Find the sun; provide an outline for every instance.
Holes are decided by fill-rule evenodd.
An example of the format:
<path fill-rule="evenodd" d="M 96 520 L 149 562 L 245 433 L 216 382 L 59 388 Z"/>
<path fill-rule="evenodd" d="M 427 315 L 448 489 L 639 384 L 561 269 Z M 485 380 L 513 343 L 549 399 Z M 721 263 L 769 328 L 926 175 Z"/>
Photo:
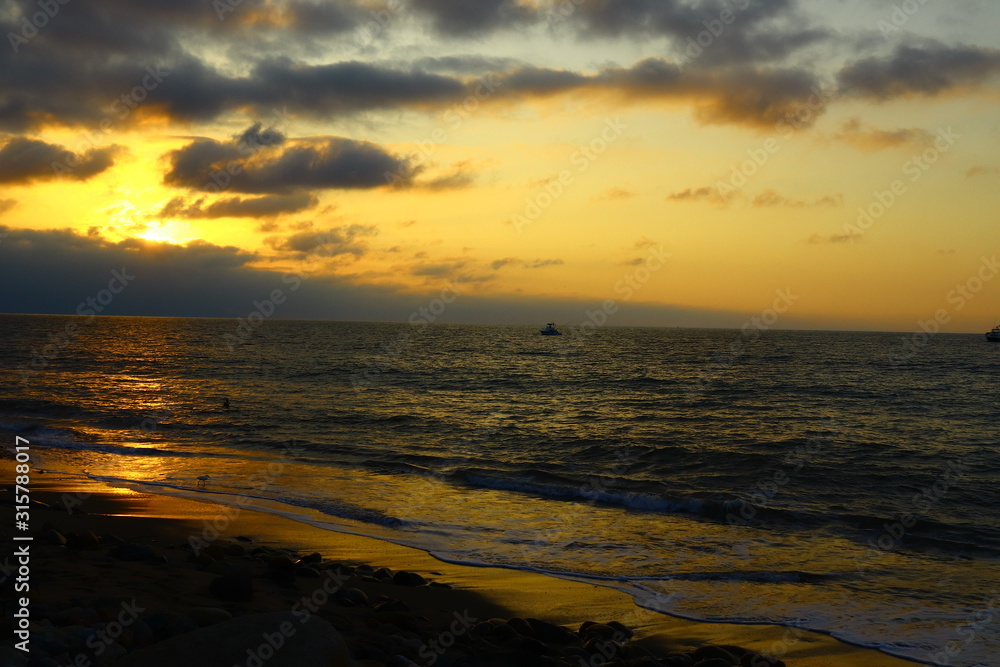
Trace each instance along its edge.
<path fill-rule="evenodd" d="M 146 223 L 146 230 L 136 236 L 145 240 L 157 242 L 163 242 L 178 245 L 183 244 L 192 239 L 183 237 L 183 232 L 180 228 L 182 225 L 173 221 L 154 221 Z"/>

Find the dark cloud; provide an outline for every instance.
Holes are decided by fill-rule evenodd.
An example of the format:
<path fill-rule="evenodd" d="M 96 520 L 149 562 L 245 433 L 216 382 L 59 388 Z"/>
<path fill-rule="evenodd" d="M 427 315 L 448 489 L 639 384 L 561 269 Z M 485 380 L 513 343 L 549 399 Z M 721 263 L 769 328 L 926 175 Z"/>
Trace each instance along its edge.
<path fill-rule="evenodd" d="M 661 58 L 647 58 L 627 68 L 610 67 L 590 76 L 574 72 L 541 68 L 522 68 L 498 77 L 497 96 L 544 96 L 578 90 L 623 94 L 627 100 L 657 99 L 691 102 L 700 120 L 707 123 L 725 124 L 730 123 L 770 127 L 785 121 L 799 127 L 810 124 L 823 112 L 826 100 L 819 88 L 819 81 L 813 74 L 803 69 L 754 68 L 738 66 L 716 69 L 686 69 Z M 806 119 L 802 121 L 802 109 L 811 111 Z"/>
<path fill-rule="evenodd" d="M 847 121 L 836 138 L 854 146 L 865 152 L 870 152 L 900 146 L 927 146 L 933 141 L 934 135 L 929 131 L 919 128 L 905 128 L 894 130 L 884 130 L 864 125 L 858 118 L 852 118 Z"/>
<path fill-rule="evenodd" d="M 377 227 L 355 224 L 322 230 L 308 229 L 283 237 L 270 237 L 264 242 L 275 250 L 294 253 L 300 256 L 311 254 L 329 257 L 348 254 L 359 256 L 368 251 L 362 239 L 378 234 Z"/>
<path fill-rule="evenodd" d="M 27 137 L 14 137 L 6 142 L 0 151 L 0 182 L 16 184 L 58 179 L 87 180 L 115 165 L 115 158 L 125 151 L 123 147 L 115 145 L 99 148 L 92 148 L 82 153 L 75 153 L 59 145 Z"/>
<path fill-rule="evenodd" d="M 458 36 L 471 36 L 503 28 L 510 28 L 530 22 L 538 17 L 538 10 L 532 5 L 514 0 L 477 0 L 470 2 L 456 2 L 452 0 L 411 0 L 410 5 L 418 11 L 432 18 L 435 27 L 443 34 Z"/>
<path fill-rule="evenodd" d="M 737 63 L 750 64 L 776 61 L 786 58 L 801 48 L 828 40 L 833 36 L 828 29 L 808 25 L 805 18 L 798 13 L 796 0 L 704 0 L 700 2 L 686 2 L 679 0 L 600 0 L 579 3 L 569 18 L 586 34 L 605 37 L 664 36 L 670 38 L 675 50 L 698 66 Z"/>
<path fill-rule="evenodd" d="M 949 46 L 935 44 L 928 46 L 901 45 L 889 56 L 864 58 L 842 68 L 837 75 L 840 91 L 844 94 L 884 100 L 900 96 L 913 95 L 933 96 L 962 86 L 983 84 L 987 79 L 1000 73 L 1000 50 L 968 46 Z"/>
<path fill-rule="evenodd" d="M 135 240 L 111 243 L 96 236 L 84 236 L 65 229 L 44 231 L 0 227 L 0 235 L 7 234 L 0 246 L 0 283 L 11 287 L 0 291 L 0 313 L 36 313 L 73 314 L 87 298 L 94 298 L 107 286 L 115 269 L 135 278 L 103 308 L 101 315 L 122 315 L 245 318 L 256 309 L 254 302 L 268 299 L 274 289 L 281 289 L 287 300 L 274 310 L 273 318 L 407 322 L 409 316 L 438 296 L 447 283 L 443 277 L 431 277 L 425 290 L 402 293 L 393 288 L 359 284 L 331 276 L 313 275 L 294 266 L 286 273 L 258 269 L 259 256 L 238 249 L 199 242 L 182 247 Z M 587 312 L 595 307 L 593 300 L 528 297 L 486 297 L 473 294 L 468 281 L 451 282 L 459 295 L 437 321 L 536 325 L 548 321 L 566 322 L 565 333 L 588 321 Z M 647 303 L 622 301 L 614 322 L 623 325 L 658 326 L 739 327 L 753 314 Z M 782 320 L 785 328 L 818 328 L 818 322 L 796 318 L 793 313 Z M 53 319 L 53 333 L 65 331 L 65 324 Z M 233 332 L 237 323 L 234 318 L 219 330 Z M 80 319 L 83 326 L 101 326 L 100 318 L 89 324 Z M 50 342 L 42 335 L 39 346 Z"/>
<path fill-rule="evenodd" d="M 8 212 L 16 206 L 18 202 L 12 198 L 0 198 L 0 216 Z"/>
<path fill-rule="evenodd" d="M 297 193 L 288 195 L 273 195 L 254 198 L 229 197 L 206 203 L 206 198 L 200 198 L 193 202 L 179 195 L 171 199 L 158 214 L 158 217 L 175 218 L 212 218 L 235 217 L 264 218 L 302 211 L 314 207 L 318 202 L 318 198 L 310 193 Z"/>
<path fill-rule="evenodd" d="M 417 70 L 462 75 L 489 73 L 510 70 L 525 64 L 521 61 L 514 58 L 489 56 L 474 54 L 465 54 L 460 56 L 451 56 L 423 57 L 413 61 L 413 65 Z"/>
<path fill-rule="evenodd" d="M 258 129 L 225 142 L 205 138 L 194 140 L 185 147 L 169 152 L 166 156 L 170 166 L 164 177 L 164 183 L 172 186 L 214 192 L 227 189 L 243 193 L 291 194 L 306 189 L 353 189 L 386 186 L 388 174 L 404 184 L 409 183 L 415 171 L 405 159 L 394 156 L 375 144 L 338 137 L 320 137 L 288 140 L 278 133 L 271 135 L 268 143 L 252 143 L 245 139 L 261 136 Z"/>

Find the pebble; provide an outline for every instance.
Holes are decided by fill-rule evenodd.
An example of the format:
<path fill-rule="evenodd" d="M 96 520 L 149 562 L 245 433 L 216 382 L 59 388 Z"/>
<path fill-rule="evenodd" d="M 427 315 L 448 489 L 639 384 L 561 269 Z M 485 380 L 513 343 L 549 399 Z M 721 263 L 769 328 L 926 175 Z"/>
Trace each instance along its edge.
<path fill-rule="evenodd" d="M 231 574 L 218 577 L 210 582 L 209 589 L 211 593 L 222 600 L 236 602 L 247 602 L 253 600 L 253 583 L 251 577 L 244 574 Z"/>
<path fill-rule="evenodd" d="M 65 546 L 68 540 L 60 533 L 52 528 L 48 528 L 43 531 L 41 537 L 46 541 L 55 546 Z"/>

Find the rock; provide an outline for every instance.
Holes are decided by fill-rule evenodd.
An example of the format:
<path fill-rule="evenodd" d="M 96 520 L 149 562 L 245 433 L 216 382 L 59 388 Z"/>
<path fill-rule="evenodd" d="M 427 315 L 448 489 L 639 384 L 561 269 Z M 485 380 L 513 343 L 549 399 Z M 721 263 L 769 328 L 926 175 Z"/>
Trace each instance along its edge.
<path fill-rule="evenodd" d="M 345 588 L 339 590 L 336 595 L 337 599 L 348 606 L 358 606 L 363 607 L 369 605 L 369 599 L 367 594 L 363 591 L 357 588 Z"/>
<path fill-rule="evenodd" d="M 721 647 L 710 645 L 706 645 L 697 648 L 692 653 L 692 657 L 696 664 L 706 660 L 715 659 L 726 661 L 728 665 L 739 665 L 740 661 L 730 653 Z"/>
<path fill-rule="evenodd" d="M 234 539 L 240 540 L 238 541 L 250 543 L 254 541 L 252 537 L 244 536 L 240 535 L 242 536 L 238 536 Z"/>
<path fill-rule="evenodd" d="M 740 665 L 743 667 L 786 667 L 784 662 L 776 658 L 763 656 L 752 651 L 748 651 L 740 657 Z"/>
<path fill-rule="evenodd" d="M 530 626 L 535 637 L 544 642 L 580 644 L 579 638 L 568 629 L 561 626 L 534 618 L 526 618 L 525 620 Z"/>
<path fill-rule="evenodd" d="M 420 575 L 416 573 L 405 571 L 397 571 L 392 577 L 393 584 L 408 586 L 419 586 L 426 585 L 427 581 Z"/>
<path fill-rule="evenodd" d="M 145 623 L 152 633 L 152 641 L 159 641 L 184 633 L 194 630 L 198 628 L 197 624 L 190 618 L 180 616 L 171 612 L 162 611 L 151 614 L 140 619 Z"/>
<path fill-rule="evenodd" d="M 114 548 L 109 554 L 114 558 L 125 561 L 161 561 L 164 559 L 157 554 L 150 548 L 129 542 L 123 542 Z"/>
<path fill-rule="evenodd" d="M 210 583 L 209 588 L 211 593 L 222 600 L 238 602 L 246 602 L 252 600 L 253 596 L 253 585 L 251 577 L 244 574 L 231 574 L 218 577 Z"/>
<path fill-rule="evenodd" d="M 200 627 L 206 627 L 232 619 L 232 615 L 225 609 L 209 607 L 194 607 L 187 612 L 187 616 L 193 620 Z"/>
<path fill-rule="evenodd" d="M 296 568 L 295 572 L 295 576 L 299 577 L 314 578 L 320 578 L 320 574 L 318 570 L 310 566 Z"/>
<path fill-rule="evenodd" d="M 621 623 L 617 621 L 609 621 L 606 625 L 623 634 L 625 639 L 629 639 L 634 636 L 634 632 L 629 628 Z"/>
<path fill-rule="evenodd" d="M 243 616 L 170 639 L 132 653 L 116 663 L 117 667 L 162 667 L 168 665 L 225 665 L 262 663 L 270 667 L 352 667 L 352 661 L 343 637 L 328 622 L 316 615 L 312 615 L 303 623 L 302 618 L 289 611 L 255 614 Z"/>
<path fill-rule="evenodd" d="M 246 555 L 246 548 L 239 544 L 230 544 L 225 550 L 225 554 L 229 556 L 238 557 L 242 557 Z"/>
<path fill-rule="evenodd" d="M 28 664 L 28 654 L 9 646 L 0 646 L 0 665 L 15 667 L 26 667 Z"/>
<path fill-rule="evenodd" d="M 399 600 L 390 600 L 392 599 L 381 602 L 376 606 L 376 610 L 384 612 L 411 612 L 411 606 L 404 602 Z"/>
<path fill-rule="evenodd" d="M 321 554 L 317 552 L 312 553 L 299 559 L 296 563 L 298 565 L 307 565 L 318 564 L 323 562 L 323 558 Z"/>
<path fill-rule="evenodd" d="M 585 641 L 595 638 L 598 638 L 606 640 L 623 639 L 621 633 L 610 625 L 593 623 L 585 627 L 581 626 L 581 634 Z"/>
<path fill-rule="evenodd" d="M 491 635 L 499 641 L 504 641 L 521 638 L 520 636 L 514 628 L 508 625 L 494 625 L 492 629 Z"/>
<path fill-rule="evenodd" d="M 400 655 L 393 655 L 386 664 L 386 667 L 419 667 L 407 657 Z"/>
<path fill-rule="evenodd" d="M 695 663 L 695 667 L 732 667 L 740 663 L 736 663 L 730 662 L 722 658 L 709 658 L 707 659 L 701 660 Z"/>
<path fill-rule="evenodd" d="M 522 637 L 534 637 L 535 634 L 530 624 L 523 618 L 514 617 L 507 620 L 507 625 L 518 633 Z"/>
<path fill-rule="evenodd" d="M 373 575 L 376 579 L 382 580 L 393 579 L 393 572 L 388 568 L 382 567 L 375 571 Z"/>
<path fill-rule="evenodd" d="M 269 570 L 289 572 L 293 572 L 295 568 L 295 563 L 289 556 L 281 555 L 270 558 L 267 563 L 267 567 Z"/>
<path fill-rule="evenodd" d="M 100 549 L 102 545 L 99 537 L 91 531 L 87 530 L 77 536 L 74 542 L 74 545 L 79 548 L 87 550 L 95 550 Z"/>
<path fill-rule="evenodd" d="M 55 546 L 65 546 L 68 540 L 60 533 L 52 528 L 48 528 L 43 531 L 41 537 L 46 541 Z"/>
<path fill-rule="evenodd" d="M 200 553 L 203 553 L 215 560 L 224 560 L 225 556 L 225 549 L 221 546 L 217 544 L 209 544 L 209 545 L 201 549 Z"/>
<path fill-rule="evenodd" d="M 662 661 L 667 667 L 693 667 L 694 661 L 690 655 L 681 653 L 674 653 L 666 656 Z"/>

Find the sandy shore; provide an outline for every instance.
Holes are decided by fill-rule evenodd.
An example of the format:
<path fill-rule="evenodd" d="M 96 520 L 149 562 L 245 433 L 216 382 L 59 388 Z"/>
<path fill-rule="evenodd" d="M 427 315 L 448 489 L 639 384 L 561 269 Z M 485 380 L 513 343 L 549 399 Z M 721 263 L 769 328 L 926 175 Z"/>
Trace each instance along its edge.
<path fill-rule="evenodd" d="M 57 665 L 286 665 L 447 666 L 472 665 L 700 665 L 704 667 L 787 665 L 897 667 L 916 664 L 842 643 L 823 635 L 767 626 L 696 623 L 639 609 L 627 595 L 608 588 L 500 568 L 458 566 L 440 562 L 424 552 L 373 539 L 332 532 L 262 512 L 230 509 L 211 503 L 105 487 L 94 483 L 39 474 L 32 477 L 32 506 L 30 512 L 30 592 L 15 593 L 18 542 L 13 541 L 14 492 L 8 475 L 0 499 L 12 517 L 0 523 L 5 545 L 3 600 L 8 628 L 0 645 L 0 665 Z M 19 596 L 30 595 L 30 655 L 15 648 Z"/>

